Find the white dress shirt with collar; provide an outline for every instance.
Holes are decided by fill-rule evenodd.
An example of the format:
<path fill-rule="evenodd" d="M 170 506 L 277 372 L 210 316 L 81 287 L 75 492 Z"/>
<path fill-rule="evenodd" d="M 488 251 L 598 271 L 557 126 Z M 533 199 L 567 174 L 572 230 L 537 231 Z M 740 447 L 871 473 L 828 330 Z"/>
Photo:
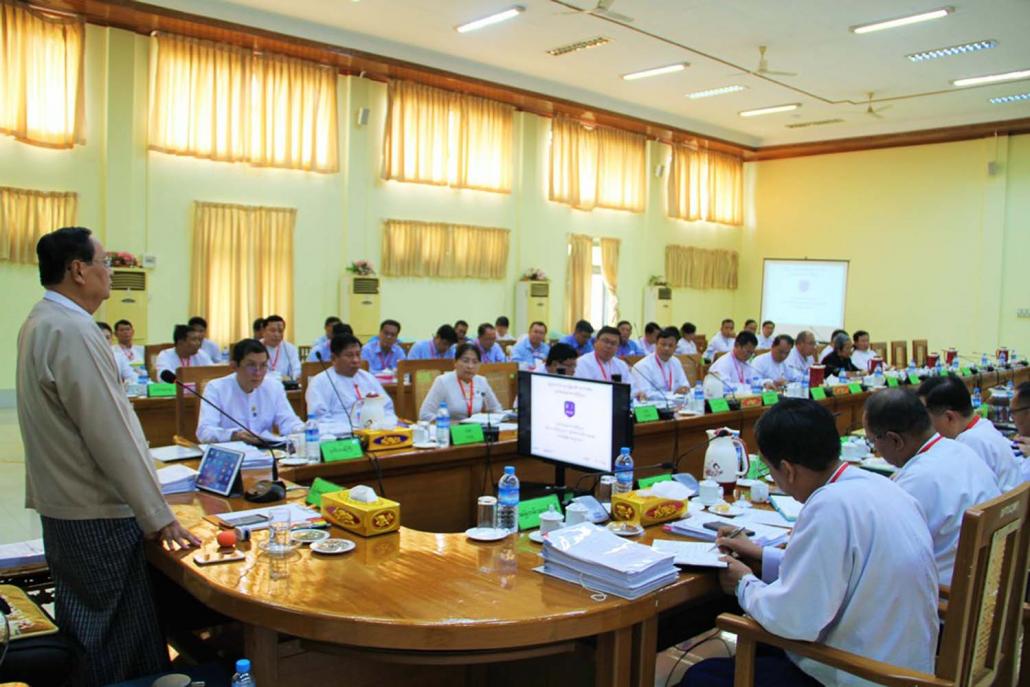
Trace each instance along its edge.
<path fill-rule="evenodd" d="M 145 364 L 144 357 L 145 354 L 143 345 L 131 345 L 127 348 L 117 343 L 112 344 L 112 349 L 122 354 L 126 359 L 130 365 L 141 366 Z"/>
<path fill-rule="evenodd" d="M 735 337 L 728 337 L 724 336 L 720 333 L 716 333 L 710 340 L 707 348 L 704 354 L 704 358 L 710 360 L 713 358 L 715 353 L 727 353 L 733 350 L 735 341 Z"/>
<path fill-rule="evenodd" d="M 455 372 L 451 371 L 438 376 L 434 381 L 419 411 L 419 420 L 434 421 L 442 402 L 446 404 L 451 420 L 461 420 L 470 417 L 469 405 L 471 402 L 471 415 L 485 410 L 491 413 L 498 413 L 503 410 L 500 403 L 485 377 L 478 375 L 474 376 L 471 383 L 465 384 L 458 379 Z"/>
<path fill-rule="evenodd" d="M 764 381 L 761 374 L 747 362 L 738 361 L 733 353 L 729 352 L 723 355 L 709 367 L 709 374 L 716 375 L 721 381 L 730 383 L 738 389 L 748 387 L 755 376 Z"/>
<path fill-rule="evenodd" d="M 975 415 L 970 425 L 955 438 L 958 442 L 967 446 L 977 454 L 994 474 L 999 489 L 1004 493 L 1016 488 L 1022 481 L 1019 464 L 1012 451 L 1011 442 L 996 429 L 991 422 Z"/>
<path fill-rule="evenodd" d="M 856 348 L 851 355 L 851 361 L 858 369 L 864 373 L 868 373 L 869 367 L 869 361 L 876 356 L 876 351 L 870 348 L 864 351 L 859 350 Z"/>
<path fill-rule="evenodd" d="M 788 381 L 793 382 L 800 382 L 805 379 L 808 379 L 809 373 L 809 369 L 814 362 L 812 356 L 804 357 L 800 354 L 796 346 L 791 351 L 786 360 L 786 365 L 789 372 Z"/>
<path fill-rule="evenodd" d="M 751 361 L 751 365 L 760 377 L 764 380 L 776 381 L 782 379 L 789 381 L 789 372 L 785 359 L 781 362 L 776 362 L 770 351 L 757 356 Z"/>
<path fill-rule="evenodd" d="M 680 355 L 690 355 L 697 354 L 697 347 L 694 341 L 686 340 L 688 339 L 680 338 L 676 346 L 675 354 Z"/>
<path fill-rule="evenodd" d="M 392 400 L 378 380 L 369 372 L 359 369 L 353 377 L 347 377 L 338 373 L 332 367 L 309 379 L 306 395 L 306 403 L 309 416 L 317 415 L 320 422 L 325 422 L 350 426 L 347 417 L 348 413 L 355 427 L 360 425 L 360 413 L 355 414 L 355 406 L 361 400 L 371 395 L 377 395 L 386 398 L 385 421 L 392 426 L 397 426 L 397 417 Z"/>
<path fill-rule="evenodd" d="M 275 376 L 292 379 L 298 379 L 301 374 L 301 365 L 297 347 L 287 341 L 282 341 L 279 346 L 273 347 L 265 344 L 269 357 L 269 373 Z"/>
<path fill-rule="evenodd" d="M 633 397 L 637 398 L 640 393 L 644 393 L 647 400 L 658 400 L 663 402 L 666 398 L 666 394 L 670 394 L 683 387 L 688 387 L 689 383 L 682 365 L 678 359 L 672 356 L 668 362 L 664 362 L 652 353 L 636 363 L 632 369 L 631 379 Z"/>
<path fill-rule="evenodd" d="M 613 375 L 621 375 L 621 383 L 631 384 L 630 369 L 624 361 L 616 357 L 604 363 L 603 364 L 593 351 L 578 357 L 577 362 L 575 377 L 579 378 L 613 382 Z"/>
<path fill-rule="evenodd" d="M 244 425 L 252 434 L 265 438 L 273 437 L 273 427 L 277 428 L 280 436 L 304 431 L 304 422 L 298 418 L 288 400 L 284 387 L 273 379 L 266 378 L 254 391 L 247 393 L 241 388 L 235 373 L 211 381 L 204 387 L 203 394 L 213 405 L 201 403 L 197 432 L 198 440 L 203 443 L 223 442 L 230 441 L 232 434 L 241 429 L 213 407 L 217 406 Z"/>
<path fill-rule="evenodd" d="M 181 367 L 209 366 L 214 364 L 210 357 L 202 350 L 187 359 L 180 358 L 174 346 L 163 350 L 158 354 L 155 360 L 155 365 L 156 373 L 159 379 L 162 372 L 167 369 L 174 373 Z"/>

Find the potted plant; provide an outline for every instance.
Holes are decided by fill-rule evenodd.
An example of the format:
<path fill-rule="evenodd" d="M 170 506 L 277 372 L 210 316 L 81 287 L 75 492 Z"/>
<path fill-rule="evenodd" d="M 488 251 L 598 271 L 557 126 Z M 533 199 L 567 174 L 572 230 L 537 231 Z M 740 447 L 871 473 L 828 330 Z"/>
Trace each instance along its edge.
<path fill-rule="evenodd" d="M 520 281 L 538 281 L 547 282 L 549 279 L 544 271 L 540 268 L 533 267 L 524 271 L 520 277 Z"/>
<path fill-rule="evenodd" d="M 348 272 L 350 272 L 358 276 L 375 276 L 375 271 L 371 262 L 367 260 L 355 260 L 346 268 Z"/>
<path fill-rule="evenodd" d="M 141 264 L 138 258 L 131 253 L 122 251 L 108 251 L 106 256 L 110 259 L 112 267 L 139 267 Z"/>
<path fill-rule="evenodd" d="M 662 275 L 651 275 L 648 280 L 648 286 L 668 286 L 668 282 L 666 278 Z"/>

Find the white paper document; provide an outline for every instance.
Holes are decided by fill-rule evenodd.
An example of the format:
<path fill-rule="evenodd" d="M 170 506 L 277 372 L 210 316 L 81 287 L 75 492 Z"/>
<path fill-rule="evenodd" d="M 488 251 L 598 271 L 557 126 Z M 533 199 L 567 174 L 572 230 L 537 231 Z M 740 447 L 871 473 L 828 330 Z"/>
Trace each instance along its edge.
<path fill-rule="evenodd" d="M 196 480 L 198 472 L 187 466 L 179 464 L 175 464 L 157 470 L 157 474 L 161 488 L 161 492 L 166 495 L 192 492 L 196 490 Z"/>
<path fill-rule="evenodd" d="M 673 540 L 655 539 L 651 546 L 656 550 L 662 553 L 673 554 L 677 565 L 682 565 L 721 568 L 725 568 L 729 565 L 720 559 L 724 554 L 717 549 L 711 542 L 692 542 Z"/>
<path fill-rule="evenodd" d="M 42 564 L 45 562 L 43 539 L 37 539 L 0 545 L 0 568 L 11 568 Z"/>
<path fill-rule="evenodd" d="M 171 462 L 202 457 L 204 451 L 199 448 L 174 445 L 150 448 L 150 455 L 156 460 L 164 462 Z"/>

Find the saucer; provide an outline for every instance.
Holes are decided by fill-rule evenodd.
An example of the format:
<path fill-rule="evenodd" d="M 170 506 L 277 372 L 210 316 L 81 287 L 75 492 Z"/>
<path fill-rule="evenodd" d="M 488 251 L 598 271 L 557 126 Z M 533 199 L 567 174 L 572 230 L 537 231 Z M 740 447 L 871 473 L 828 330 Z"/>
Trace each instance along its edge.
<path fill-rule="evenodd" d="M 736 517 L 745 513 L 745 509 L 735 505 L 731 505 L 724 502 L 708 507 L 708 512 L 714 514 L 726 517 Z"/>
<path fill-rule="evenodd" d="M 607 529 L 618 536 L 630 537 L 639 535 L 644 532 L 644 528 L 640 525 L 622 521 L 615 521 L 607 525 Z"/>
<path fill-rule="evenodd" d="M 283 458 L 279 460 L 279 465 L 289 467 L 305 465 L 309 463 L 308 459 L 300 457 L 292 457 L 290 458 Z"/>
<path fill-rule="evenodd" d="M 466 536 L 470 539 L 477 541 L 490 542 L 502 540 L 509 535 L 508 531 L 501 528 L 484 528 L 474 527 L 465 531 Z"/>
<path fill-rule="evenodd" d="M 341 538 L 329 538 L 319 541 L 313 542 L 310 547 L 313 552 L 328 555 L 333 555 L 345 553 L 355 549 L 357 545 L 353 541 Z"/>
<path fill-rule="evenodd" d="M 291 530 L 291 541 L 297 544 L 304 545 L 326 540 L 330 538 L 329 532 L 320 529 L 306 528 Z"/>
<path fill-rule="evenodd" d="M 419 442 L 417 443 L 413 443 L 412 446 L 417 449 L 434 449 L 439 447 L 436 442 Z"/>
<path fill-rule="evenodd" d="M 535 543 L 542 544 L 544 540 L 543 534 L 539 530 L 535 530 L 529 534 L 528 538 Z"/>

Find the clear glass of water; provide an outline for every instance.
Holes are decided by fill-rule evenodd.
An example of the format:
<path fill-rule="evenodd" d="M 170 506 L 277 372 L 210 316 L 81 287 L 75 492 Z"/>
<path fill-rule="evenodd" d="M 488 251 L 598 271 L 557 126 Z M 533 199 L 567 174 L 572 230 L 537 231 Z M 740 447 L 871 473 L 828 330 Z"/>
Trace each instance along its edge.
<path fill-rule="evenodd" d="M 595 498 L 602 503 L 610 503 L 616 479 L 614 475 L 602 475 L 598 481 L 595 493 Z"/>
<path fill-rule="evenodd" d="M 496 497 L 490 496 L 480 496 L 477 501 L 477 526 L 480 528 L 494 528 L 496 524 L 497 502 Z"/>
<path fill-rule="evenodd" d="M 285 508 L 277 508 L 269 511 L 269 530 L 268 553 L 276 555 L 282 555 L 290 552 L 290 532 L 291 522 L 289 509 Z"/>

